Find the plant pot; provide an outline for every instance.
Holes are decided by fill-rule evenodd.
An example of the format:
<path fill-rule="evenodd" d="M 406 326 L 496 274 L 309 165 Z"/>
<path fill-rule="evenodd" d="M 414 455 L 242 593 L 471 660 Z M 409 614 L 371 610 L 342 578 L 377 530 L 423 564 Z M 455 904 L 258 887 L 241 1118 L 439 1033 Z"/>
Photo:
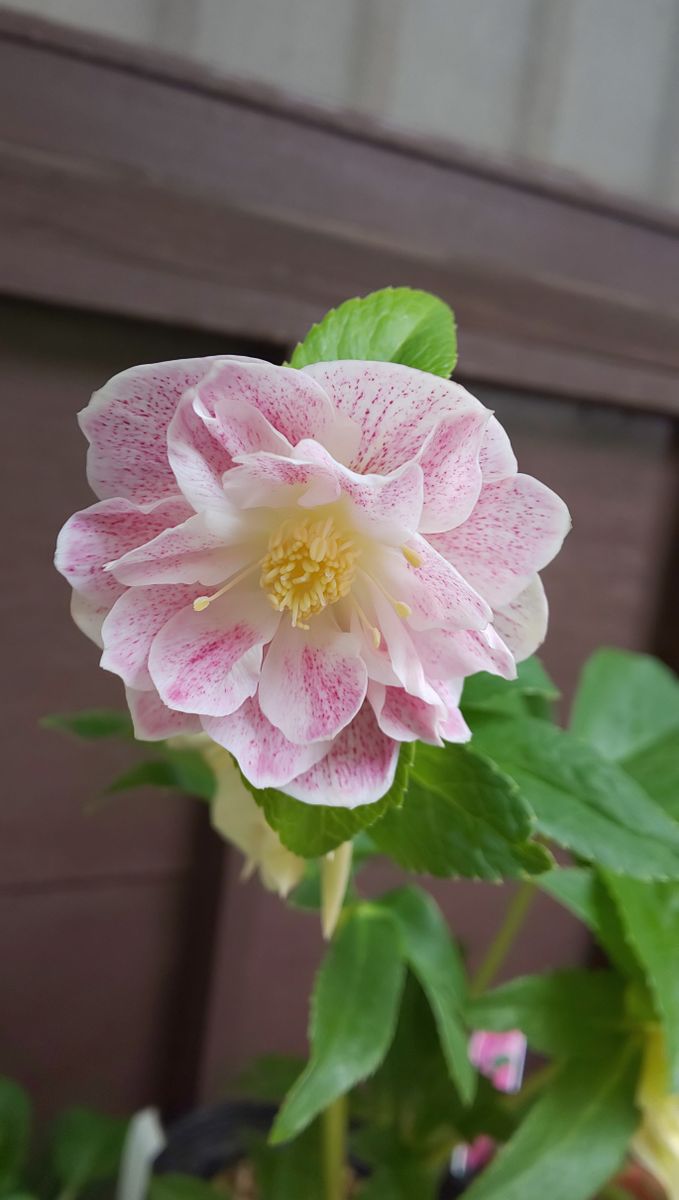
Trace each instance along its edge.
<path fill-rule="evenodd" d="M 154 1174 L 176 1172 L 207 1180 L 212 1179 L 246 1157 L 248 1134 L 267 1134 L 275 1115 L 277 1107 L 266 1103 L 246 1101 L 228 1101 L 198 1109 L 175 1121 L 166 1129 L 167 1145 L 154 1162 Z M 453 1200 L 462 1194 L 471 1179 L 462 1180 L 451 1175 L 441 1184 L 440 1200 Z M 369 1176 L 369 1170 L 361 1163 L 352 1161 L 352 1167 L 359 1178 Z"/>

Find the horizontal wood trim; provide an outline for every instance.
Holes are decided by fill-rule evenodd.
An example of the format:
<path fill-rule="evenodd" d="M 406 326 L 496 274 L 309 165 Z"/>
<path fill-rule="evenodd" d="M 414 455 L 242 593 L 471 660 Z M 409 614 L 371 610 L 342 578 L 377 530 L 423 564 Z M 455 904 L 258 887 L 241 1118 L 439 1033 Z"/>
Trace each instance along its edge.
<path fill-rule="evenodd" d="M 289 344 L 325 309 L 345 297 L 389 283 L 429 287 L 454 304 L 462 332 L 460 370 L 466 378 L 676 414 L 679 409 L 679 220 L 542 173 L 501 168 L 457 149 L 400 138 L 351 118 L 336 118 L 257 89 L 225 84 L 205 71 L 101 38 L 3 12 L 0 16 L 0 291 L 22 296 Z"/>

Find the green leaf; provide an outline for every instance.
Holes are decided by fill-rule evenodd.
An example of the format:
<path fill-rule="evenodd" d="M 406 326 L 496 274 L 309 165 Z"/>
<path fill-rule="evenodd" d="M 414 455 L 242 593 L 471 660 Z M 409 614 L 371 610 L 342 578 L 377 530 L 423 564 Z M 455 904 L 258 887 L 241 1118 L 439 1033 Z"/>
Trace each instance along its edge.
<path fill-rule="evenodd" d="M 568 909 L 587 926 L 613 963 L 628 978 L 635 979 L 640 976 L 640 967 L 628 944 L 622 922 L 615 905 L 595 870 L 588 867 L 558 868 L 544 874 L 537 881 L 540 888 Z"/>
<path fill-rule="evenodd" d="M 452 311 L 444 302 L 427 292 L 401 287 L 383 289 L 361 298 L 350 299 L 326 314 L 322 321 L 313 326 L 302 342 L 295 348 L 290 361 L 291 367 L 300 368 L 313 363 L 345 359 L 355 359 L 401 363 L 446 378 L 450 376 L 457 358 L 455 325 Z"/>
<path fill-rule="evenodd" d="M 542 834 L 578 855 L 616 871 L 640 878 L 679 878 L 679 824 L 673 822 L 619 766 L 602 758 L 594 749 L 570 734 L 534 718 L 517 720 L 489 717 L 476 723 L 474 746 L 486 754 L 516 782 L 525 801 L 535 813 L 538 827 Z"/>
<path fill-rule="evenodd" d="M 517 678 L 510 681 L 481 671 L 466 679 L 461 700 L 461 707 L 467 715 L 473 731 L 476 712 L 493 712 L 503 715 L 534 715 L 546 719 L 551 718 L 551 707 L 559 698 L 560 693 L 547 674 L 539 658 L 534 656 L 519 664 Z"/>
<path fill-rule="evenodd" d="M 186 750 L 176 750 L 169 748 L 165 750 L 165 758 L 146 760 L 136 765 L 115 779 L 106 789 L 106 793 L 115 793 L 140 787 L 155 787 L 178 790 L 185 794 L 194 796 L 209 801 L 213 799 L 216 786 L 214 774 L 202 755 L 198 751 Z"/>
<path fill-rule="evenodd" d="M 79 1193 L 86 1185 L 116 1177 L 128 1124 L 127 1120 L 110 1117 L 84 1108 L 73 1108 L 66 1111 L 58 1118 L 53 1127 L 51 1145 L 51 1157 L 56 1175 L 62 1187 L 72 1195 Z"/>
<path fill-rule="evenodd" d="M 273 789 L 254 789 L 243 776 L 243 782 L 263 810 L 268 823 L 275 830 L 286 847 L 302 857 L 319 857 L 352 838 L 363 829 L 371 826 L 392 807 L 401 803 L 408 783 L 411 762 L 414 756 L 414 745 L 402 744 L 394 782 L 388 792 L 379 801 L 352 809 L 303 803 Z"/>
<path fill-rule="evenodd" d="M 630 757 L 623 760 L 622 764 L 626 773 L 631 776 L 672 819 L 679 821 L 679 729 L 675 728 Z"/>
<path fill-rule="evenodd" d="M 616 649 L 602 649 L 593 655 L 584 668 L 572 710 L 571 725 L 573 732 L 594 746 L 604 758 L 616 761 L 627 759 L 645 750 L 670 731 L 679 732 L 679 681 L 671 671 L 657 660 L 649 656 Z"/>
<path fill-rule="evenodd" d="M 466 1001 L 466 981 L 463 965 L 442 914 L 432 897 L 417 887 L 404 887 L 388 894 L 380 902 L 396 919 L 400 927 L 406 960 L 425 993 L 434 1015 L 443 1052 L 450 1074 L 465 1102 L 470 1103 L 474 1097 L 476 1074 L 468 1055 L 468 1034 L 463 1017 Z"/>
<path fill-rule="evenodd" d="M 31 1108 L 27 1093 L 16 1082 L 4 1077 L 0 1077 L 0 1196 L 18 1190 L 21 1182 L 21 1174 L 26 1158 L 30 1136 Z"/>
<path fill-rule="evenodd" d="M 311 1003 L 310 1039 L 311 1055 L 309 1063 L 288 1094 L 274 1123 L 271 1139 L 274 1144 L 286 1141 L 296 1136 L 330 1103 L 377 1069 L 391 1043 L 396 1023 L 405 970 L 402 960 L 399 929 L 392 916 L 375 905 L 363 904 L 348 912 L 331 944 L 317 977 Z"/>
<path fill-rule="evenodd" d="M 148 1195 L 149 1200 L 218 1200 L 224 1200 L 224 1193 L 222 1189 L 218 1190 L 202 1179 L 179 1173 L 167 1173 L 152 1176 L 149 1184 Z"/>
<path fill-rule="evenodd" d="M 447 745 L 442 748 L 419 745 L 411 773 L 405 802 L 400 809 L 392 809 L 371 829 L 370 836 L 382 852 L 389 855 L 406 868 L 439 876 L 461 876 L 492 881 L 545 871 L 552 860 L 543 848 L 529 840 L 534 824 L 532 813 L 520 796 L 518 787 L 487 760 L 463 746 Z"/>
<path fill-rule="evenodd" d="M 250 1153 L 255 1165 L 257 1181 L 259 1186 L 259 1195 L 267 1200 L 324 1200 L 322 1150 L 319 1122 L 315 1122 L 293 1141 L 281 1146 L 271 1146 L 261 1141 L 254 1141 L 250 1147 Z"/>
<path fill-rule="evenodd" d="M 128 713 L 114 710 L 97 709 L 68 714 L 54 714 L 41 718 L 40 725 L 44 728 L 69 733 L 83 739 L 94 740 L 109 738 L 133 739 L 134 735 L 131 718 Z"/>
<path fill-rule="evenodd" d="M 679 885 L 675 883 L 648 883 L 617 875 L 611 872 L 603 872 L 603 879 L 617 907 L 630 944 L 643 966 L 650 989 L 655 999 L 658 1015 L 664 1026 L 669 1075 L 669 1090 L 679 1093 L 679 972 L 677 968 L 677 951 L 679 947 Z"/>
<path fill-rule="evenodd" d="M 589 1200 L 615 1172 L 626 1154 L 630 1139 L 639 1123 L 634 1101 L 639 1069 L 638 1057 L 625 1045 L 614 1054 L 575 1060 L 560 1071 L 552 1085 L 533 1106 L 516 1133 L 496 1158 L 465 1193 L 465 1200 L 539 1200 L 546 1195 L 551 1200 Z"/>
<path fill-rule="evenodd" d="M 587 1056 L 601 1048 L 606 1038 L 619 1038 L 625 1024 L 625 983 L 613 971 L 561 970 L 545 974 L 518 978 L 471 1001 L 468 1010 L 468 1020 L 478 1029 L 498 1031 L 522 1030 L 534 1051 L 559 1058 Z"/>
<path fill-rule="evenodd" d="M 417 1156 L 403 1148 L 382 1158 L 370 1178 L 361 1188 L 359 1194 L 360 1200 L 435 1200 L 439 1193 L 440 1180 L 437 1173 Z"/>

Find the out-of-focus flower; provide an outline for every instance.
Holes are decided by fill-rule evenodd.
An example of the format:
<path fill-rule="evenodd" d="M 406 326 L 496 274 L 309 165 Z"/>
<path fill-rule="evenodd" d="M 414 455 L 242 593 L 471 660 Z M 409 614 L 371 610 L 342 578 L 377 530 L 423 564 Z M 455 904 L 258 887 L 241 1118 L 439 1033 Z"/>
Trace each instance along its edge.
<path fill-rule="evenodd" d="M 231 755 L 213 742 L 212 746 L 200 746 L 215 775 L 216 791 L 211 810 L 212 824 L 219 833 L 242 852 L 245 858 L 244 878 L 258 871 L 264 887 L 284 897 L 300 882 L 306 867 L 305 860 L 287 849 L 273 829 L 269 826 L 260 808 L 243 783 Z"/>
<path fill-rule="evenodd" d="M 481 1031 L 473 1032 L 469 1042 L 469 1057 L 478 1070 L 489 1079 L 499 1091 L 510 1093 L 519 1091 L 522 1082 L 527 1048 L 525 1035 L 519 1029 L 505 1032 Z M 494 1139 L 482 1134 L 470 1144 L 461 1144 L 456 1147 L 452 1157 L 451 1168 L 453 1174 L 461 1176 L 478 1171 L 490 1161 L 495 1154 L 496 1144 Z"/>
<path fill-rule="evenodd" d="M 635 1154 L 640 1161 L 662 1184 L 670 1200 L 679 1200 L 679 1094 L 668 1093 L 668 1070 L 664 1038 L 660 1029 L 654 1029 L 647 1037 L 640 1083 L 637 1094 L 637 1102 L 642 1114 L 641 1124 L 633 1140 L 632 1147 Z"/>
<path fill-rule="evenodd" d="M 464 677 L 481 669 L 513 678 L 516 662 L 533 652 L 546 634 L 547 604 L 537 572 L 557 553 L 570 522 L 566 508 L 553 491 L 520 473 L 507 436 L 491 413 L 459 385 L 398 364 L 352 361 L 321 363 L 298 370 L 235 357 L 141 366 L 118 375 L 93 397 L 79 419 L 89 441 L 88 478 L 100 501 L 69 520 L 59 538 L 56 563 L 73 587 L 72 613 L 79 627 L 103 647 L 102 665 L 124 680 L 138 738 L 150 740 L 202 730 L 235 756 L 244 775 L 257 787 L 275 787 L 302 801 L 350 807 L 376 801 L 391 787 L 401 741 L 465 741 L 470 734 L 457 706 Z"/>

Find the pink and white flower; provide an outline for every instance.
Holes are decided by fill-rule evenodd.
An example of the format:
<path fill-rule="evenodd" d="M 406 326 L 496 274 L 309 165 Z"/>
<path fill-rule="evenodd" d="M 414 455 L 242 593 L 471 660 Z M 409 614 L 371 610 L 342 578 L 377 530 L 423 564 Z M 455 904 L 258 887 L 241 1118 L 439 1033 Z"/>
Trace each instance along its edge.
<path fill-rule="evenodd" d="M 481 669 L 513 678 L 517 661 L 533 652 L 545 635 L 548 609 L 538 573 L 556 554 L 569 527 L 568 511 L 553 491 L 520 473 L 508 439 L 495 417 L 460 385 L 398 364 L 338 360 L 296 370 L 242 357 L 219 357 L 143 366 L 121 373 L 95 394 L 79 420 L 89 441 L 88 478 L 99 502 L 69 519 L 59 538 L 55 563 L 73 587 L 72 615 L 80 628 L 103 647 L 101 665 L 123 679 L 138 737 L 150 740 L 203 731 L 235 756 L 244 775 L 257 787 L 276 787 L 305 802 L 352 807 L 378 800 L 391 786 L 401 741 L 465 741 L 470 735 L 457 705 L 464 677 Z"/>

